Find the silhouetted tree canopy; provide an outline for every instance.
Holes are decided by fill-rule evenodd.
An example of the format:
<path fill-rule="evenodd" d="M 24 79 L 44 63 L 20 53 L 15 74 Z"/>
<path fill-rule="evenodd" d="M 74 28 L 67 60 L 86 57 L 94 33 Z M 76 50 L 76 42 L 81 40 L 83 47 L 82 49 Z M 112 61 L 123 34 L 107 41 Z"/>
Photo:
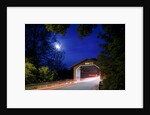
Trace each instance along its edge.
<path fill-rule="evenodd" d="M 54 32 L 54 34 L 61 33 L 59 34 L 65 35 L 66 31 L 69 27 L 71 25 L 67 24 L 46 24 L 46 27 L 47 31 L 52 32 Z"/>
<path fill-rule="evenodd" d="M 87 36 L 91 34 L 93 31 L 93 29 L 97 27 L 97 25 L 95 24 L 79 24 L 77 28 L 77 29 L 79 33 L 79 38 L 82 39 L 82 38 Z"/>
<path fill-rule="evenodd" d="M 26 24 L 25 27 L 25 55 L 27 59 L 34 64 L 37 68 L 43 66 L 47 66 L 52 70 L 58 69 L 58 70 L 63 68 L 64 66 L 63 62 L 62 62 L 64 58 L 64 51 L 57 51 L 55 47 L 54 46 L 54 42 L 58 41 L 56 40 L 52 40 L 56 38 L 54 37 L 52 32 L 48 32 L 46 29 L 44 24 Z"/>
<path fill-rule="evenodd" d="M 99 65 L 101 69 L 102 76 L 107 79 L 104 79 L 104 84 L 102 88 L 103 89 L 108 89 L 112 90 L 121 89 L 125 89 L 125 25 L 123 24 L 106 24 L 102 25 L 104 32 L 102 35 L 101 33 L 97 36 L 100 37 L 106 41 L 105 43 L 99 45 L 105 49 L 99 54 L 98 59 Z"/>

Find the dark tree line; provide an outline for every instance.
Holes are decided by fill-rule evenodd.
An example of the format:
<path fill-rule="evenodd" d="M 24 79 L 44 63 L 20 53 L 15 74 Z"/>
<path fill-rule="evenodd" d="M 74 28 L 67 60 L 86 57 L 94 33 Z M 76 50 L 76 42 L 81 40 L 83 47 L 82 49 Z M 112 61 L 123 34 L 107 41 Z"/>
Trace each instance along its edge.
<path fill-rule="evenodd" d="M 46 29 L 46 25 L 42 24 L 26 24 L 25 27 L 25 67 L 25 80 L 27 85 L 27 83 L 46 82 L 58 79 L 58 70 L 60 71 L 64 69 L 65 65 L 63 62 L 64 57 L 65 53 L 63 50 L 59 51 L 55 48 L 54 43 L 58 42 L 56 37 L 55 36 L 55 31 L 49 31 Z"/>
<path fill-rule="evenodd" d="M 57 51 L 55 47 L 54 48 L 54 43 L 58 41 L 57 40 L 52 32 L 47 31 L 44 24 L 26 24 L 25 27 L 25 54 L 26 58 L 34 64 L 37 68 L 43 66 L 47 66 L 52 70 L 58 70 L 63 69 L 64 63 L 63 65 L 62 61 L 64 58 L 65 51 Z"/>
<path fill-rule="evenodd" d="M 101 74 L 104 78 L 104 81 L 102 89 L 107 89 L 114 90 L 125 89 L 125 25 L 123 24 L 115 24 L 109 25 L 111 24 L 104 24 L 106 25 L 102 25 L 104 32 L 103 34 L 100 33 L 98 37 L 100 37 L 105 40 L 105 44 L 101 44 L 99 45 L 105 49 L 99 54 L 98 59 L 99 65 L 101 69 Z"/>

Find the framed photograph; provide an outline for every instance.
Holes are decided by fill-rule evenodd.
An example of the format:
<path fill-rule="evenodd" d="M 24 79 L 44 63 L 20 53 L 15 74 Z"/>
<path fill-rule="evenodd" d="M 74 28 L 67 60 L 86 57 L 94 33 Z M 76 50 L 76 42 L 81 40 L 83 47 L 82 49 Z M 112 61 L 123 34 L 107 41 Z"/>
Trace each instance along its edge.
<path fill-rule="evenodd" d="M 4 68 L 3 74 L 1 82 L 3 86 L 3 109 L 86 109 L 137 109 L 142 110 L 146 108 L 148 103 L 145 101 L 148 89 L 147 79 L 144 61 L 145 53 L 145 42 L 148 33 L 145 22 L 149 19 L 146 6 L 140 0 L 137 2 L 116 2 L 116 3 L 109 1 L 109 3 L 104 2 L 86 2 L 86 4 L 79 2 L 61 2 L 57 4 L 59 2 L 35 2 L 31 0 L 33 2 L 22 1 L 11 2 L 6 0 L 1 7 L 3 15 L 3 18 L 1 19 L 3 40 L 3 51 L 4 55 L 2 57 Z"/>

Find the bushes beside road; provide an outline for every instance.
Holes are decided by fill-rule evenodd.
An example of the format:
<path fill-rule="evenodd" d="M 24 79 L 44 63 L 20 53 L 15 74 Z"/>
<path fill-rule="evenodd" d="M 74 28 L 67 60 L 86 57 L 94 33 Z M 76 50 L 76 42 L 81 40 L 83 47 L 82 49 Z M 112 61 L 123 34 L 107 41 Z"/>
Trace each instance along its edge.
<path fill-rule="evenodd" d="M 36 68 L 32 63 L 28 62 L 26 62 L 25 65 L 25 83 L 28 84 L 33 83 L 48 82 L 56 79 L 57 75 L 58 75 L 56 71 L 52 70 L 48 70 L 50 69 L 46 66 L 43 66 L 39 68 Z"/>

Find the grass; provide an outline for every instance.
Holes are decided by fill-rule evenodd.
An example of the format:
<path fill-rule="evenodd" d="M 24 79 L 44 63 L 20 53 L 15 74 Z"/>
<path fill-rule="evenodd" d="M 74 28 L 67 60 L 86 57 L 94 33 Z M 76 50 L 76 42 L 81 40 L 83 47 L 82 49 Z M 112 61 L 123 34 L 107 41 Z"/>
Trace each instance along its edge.
<path fill-rule="evenodd" d="M 53 81 L 49 82 L 37 83 L 29 84 L 25 85 L 25 90 L 31 90 L 39 88 L 42 88 L 55 85 L 58 84 L 64 83 L 65 82 L 72 81 L 72 79 L 64 79 L 66 80 Z"/>

